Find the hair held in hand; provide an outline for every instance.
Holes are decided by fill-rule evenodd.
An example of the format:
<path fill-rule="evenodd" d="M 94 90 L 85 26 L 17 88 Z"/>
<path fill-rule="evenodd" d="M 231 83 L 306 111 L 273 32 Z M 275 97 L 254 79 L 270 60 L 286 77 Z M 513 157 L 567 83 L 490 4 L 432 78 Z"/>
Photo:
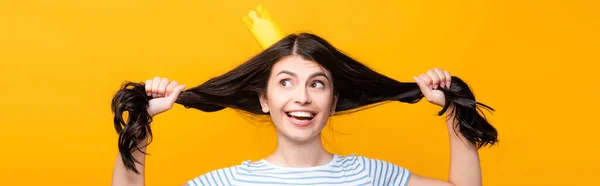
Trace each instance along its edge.
<path fill-rule="evenodd" d="M 268 114 L 262 112 L 258 94 L 265 91 L 272 67 L 277 62 L 286 56 L 295 55 L 317 62 L 331 73 L 334 86 L 334 93 L 339 96 L 336 108 L 336 115 L 349 113 L 363 109 L 373 104 L 391 101 L 397 101 L 410 104 L 415 103 L 422 99 L 423 95 L 416 82 L 399 82 L 374 71 L 338 50 L 325 40 L 315 35 L 307 33 L 289 35 L 232 70 L 209 80 L 200 85 L 181 92 L 176 102 L 188 108 L 192 108 L 206 112 L 215 112 L 228 107 L 259 115 Z M 113 98 L 111 107 L 114 115 L 114 127 L 119 135 L 118 146 L 123 162 L 128 169 L 138 173 L 132 153 L 148 143 L 145 139 L 151 139 L 152 133 L 150 126 L 152 119 L 146 109 L 151 98 L 146 94 L 144 83 L 124 82 Z M 441 89 L 446 97 L 446 104 L 438 114 L 442 115 L 446 112 L 452 112 L 457 120 L 458 130 L 467 140 L 478 148 L 488 145 L 494 145 L 497 141 L 497 130 L 488 122 L 483 114 L 482 109 L 493 112 L 492 108 L 482 103 L 477 102 L 473 93 L 465 82 L 458 77 L 452 76 L 450 89 Z"/>

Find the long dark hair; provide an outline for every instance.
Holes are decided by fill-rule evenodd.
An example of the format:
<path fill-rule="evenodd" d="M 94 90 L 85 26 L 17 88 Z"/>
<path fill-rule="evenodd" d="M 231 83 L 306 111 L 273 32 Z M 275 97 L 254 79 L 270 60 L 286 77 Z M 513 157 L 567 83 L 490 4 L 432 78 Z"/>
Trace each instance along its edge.
<path fill-rule="evenodd" d="M 265 92 L 272 66 L 285 56 L 296 55 L 316 62 L 331 72 L 334 89 L 334 93 L 339 96 L 336 108 L 336 114 L 345 114 L 360 110 L 367 106 L 390 101 L 398 101 L 408 103 L 415 103 L 422 99 L 423 95 L 416 83 L 408 82 L 399 82 L 376 72 L 341 52 L 325 40 L 315 35 L 307 33 L 289 35 L 234 69 L 222 75 L 215 77 L 200 85 L 184 91 L 180 94 L 176 102 L 188 108 L 193 108 L 207 112 L 219 111 L 227 107 L 258 115 L 266 115 L 262 112 L 259 100 L 259 93 Z M 147 112 L 146 108 L 151 98 L 145 92 L 144 83 L 124 82 L 112 100 L 112 110 L 114 114 L 114 125 L 119 136 L 118 145 L 122 159 L 126 167 L 137 173 L 134 163 L 140 163 L 131 156 L 133 151 L 141 151 L 139 146 L 142 140 L 153 137 L 150 127 L 151 117 Z M 497 141 L 497 130 L 484 118 L 481 108 L 493 111 L 491 107 L 476 101 L 474 96 L 467 84 L 457 77 L 452 76 L 450 89 L 442 89 L 446 97 L 446 105 L 437 115 L 443 115 L 452 103 L 457 121 L 459 130 L 468 141 L 480 148 L 487 145 L 494 145 Z M 126 122 L 124 114 L 128 114 Z"/>

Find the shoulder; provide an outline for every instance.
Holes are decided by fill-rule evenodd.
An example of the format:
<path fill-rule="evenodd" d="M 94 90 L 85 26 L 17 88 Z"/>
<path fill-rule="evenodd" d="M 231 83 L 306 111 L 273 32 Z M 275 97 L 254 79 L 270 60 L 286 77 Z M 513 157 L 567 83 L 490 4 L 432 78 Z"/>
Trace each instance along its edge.
<path fill-rule="evenodd" d="M 231 181 L 233 180 L 238 168 L 238 166 L 230 166 L 232 167 L 228 167 L 215 170 L 208 172 L 188 181 L 187 184 L 189 186 L 212 185 L 231 185 Z"/>
<path fill-rule="evenodd" d="M 394 185 L 403 186 L 407 185 L 409 178 L 410 180 L 411 173 L 409 170 L 399 165 L 383 160 L 374 158 L 370 158 L 365 156 L 355 155 L 354 154 L 349 156 L 362 166 L 369 176 L 375 185 Z"/>
<path fill-rule="evenodd" d="M 190 186 L 213 185 L 234 185 L 232 184 L 239 173 L 249 172 L 257 167 L 258 162 L 254 162 L 249 160 L 243 162 L 237 165 L 226 167 L 214 170 L 201 175 L 188 181 L 186 185 Z"/>

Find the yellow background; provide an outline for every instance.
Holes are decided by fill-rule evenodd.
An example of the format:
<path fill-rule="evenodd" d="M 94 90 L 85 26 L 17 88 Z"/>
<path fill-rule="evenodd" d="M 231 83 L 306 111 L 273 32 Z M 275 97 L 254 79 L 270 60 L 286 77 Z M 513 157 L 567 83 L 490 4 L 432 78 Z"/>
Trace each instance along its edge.
<path fill-rule="evenodd" d="M 109 101 L 123 80 L 142 81 L 159 75 L 195 86 L 234 67 L 261 50 L 241 21 L 241 17 L 261 2 L 286 33 L 306 31 L 318 34 L 369 66 L 400 81 L 412 81 L 412 76 L 435 67 L 444 68 L 467 81 L 480 101 L 498 110 L 488 117 L 500 132 L 500 145 L 480 151 L 485 186 L 523 185 L 588 185 L 597 182 L 599 161 L 598 122 L 597 117 L 599 104 L 597 63 L 600 58 L 600 28 L 597 1 L 498 0 L 484 1 L 457 0 L 395 1 L 382 2 L 305 0 L 301 1 L 225 1 L 87 0 L 0 1 L 0 185 L 109 185 L 117 148 Z M 154 119 L 155 142 L 150 146 L 147 162 L 147 185 L 177 185 L 213 169 L 237 164 L 246 159 L 258 159 L 269 154 L 274 147 L 273 128 L 248 121 L 231 109 L 210 114 L 177 106 Z M 324 134 L 331 151 L 343 154 L 355 153 L 389 161 L 408 168 L 415 173 L 442 179 L 447 177 L 448 163 L 447 133 L 442 118 L 435 115 L 439 108 L 425 102 L 414 105 L 392 103 L 350 115 L 333 118 Z"/>

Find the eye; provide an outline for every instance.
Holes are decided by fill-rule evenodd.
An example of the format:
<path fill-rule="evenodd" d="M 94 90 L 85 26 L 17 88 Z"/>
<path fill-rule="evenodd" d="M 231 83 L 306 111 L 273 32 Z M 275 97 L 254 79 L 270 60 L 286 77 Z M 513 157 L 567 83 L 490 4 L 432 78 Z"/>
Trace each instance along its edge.
<path fill-rule="evenodd" d="M 280 81 L 280 85 L 284 86 L 285 87 L 291 86 L 292 84 L 290 80 L 288 79 L 284 79 Z"/>
<path fill-rule="evenodd" d="M 324 87 L 324 83 L 321 81 L 317 81 L 313 82 L 310 86 L 313 88 L 322 88 Z"/>

